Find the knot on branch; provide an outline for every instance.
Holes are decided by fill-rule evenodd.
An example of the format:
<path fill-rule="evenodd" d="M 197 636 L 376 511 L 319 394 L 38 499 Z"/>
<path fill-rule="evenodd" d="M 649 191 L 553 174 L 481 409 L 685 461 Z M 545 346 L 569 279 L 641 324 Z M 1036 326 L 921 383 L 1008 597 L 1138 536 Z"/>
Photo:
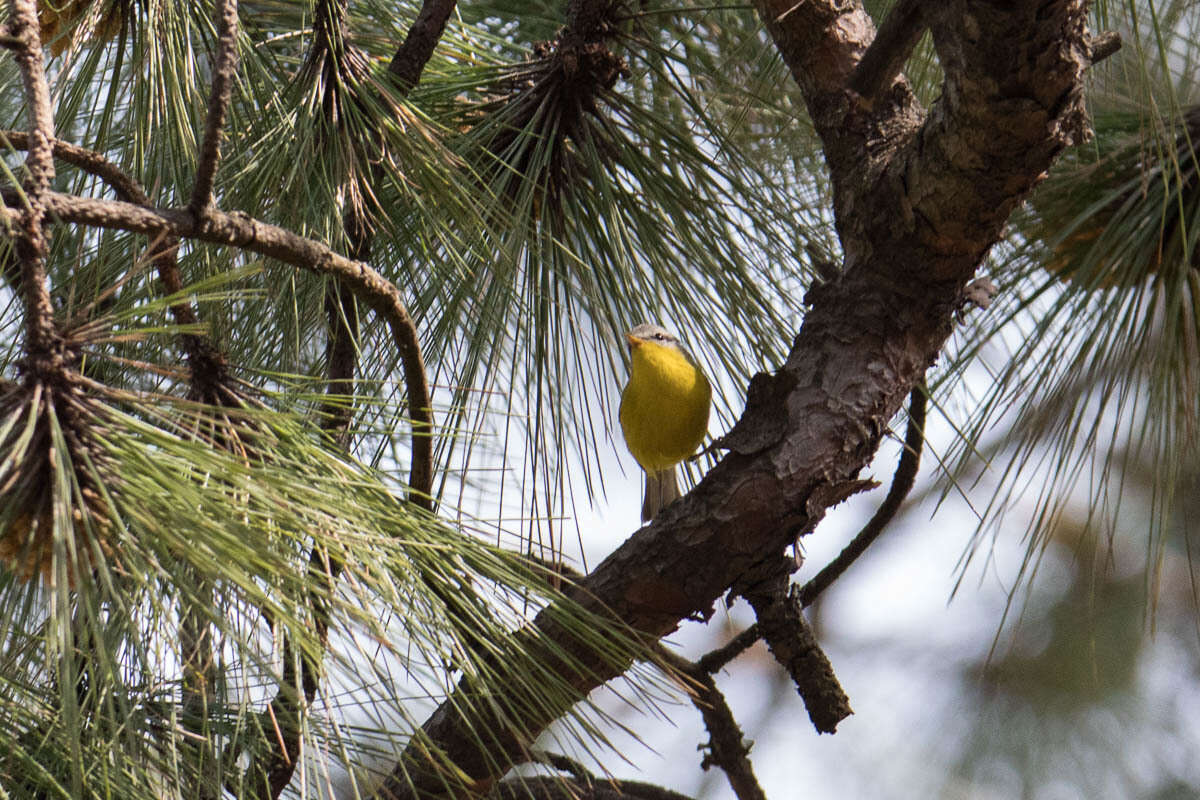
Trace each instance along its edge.
<path fill-rule="evenodd" d="M 225 391 L 231 391 L 228 359 L 207 337 L 187 334 L 183 338 L 190 376 L 189 398 L 211 405 L 224 405 L 227 401 Z"/>
<path fill-rule="evenodd" d="M 614 53 L 604 41 L 586 40 L 564 29 L 553 41 L 536 44 L 533 50 L 538 57 L 546 60 L 546 70 L 559 84 L 558 89 L 564 100 L 573 101 L 583 110 L 596 112 L 595 98 L 599 92 L 610 90 L 620 78 L 629 78 L 630 72 L 626 61 Z"/>
<path fill-rule="evenodd" d="M 35 349 L 31 349 L 17 364 L 18 371 L 24 376 L 26 385 L 39 385 L 60 388 L 72 385 L 70 373 L 78 367 L 81 361 L 80 342 L 64 337 L 54 326 L 52 322 L 46 320 L 45 329 L 34 340 L 39 346 Z"/>

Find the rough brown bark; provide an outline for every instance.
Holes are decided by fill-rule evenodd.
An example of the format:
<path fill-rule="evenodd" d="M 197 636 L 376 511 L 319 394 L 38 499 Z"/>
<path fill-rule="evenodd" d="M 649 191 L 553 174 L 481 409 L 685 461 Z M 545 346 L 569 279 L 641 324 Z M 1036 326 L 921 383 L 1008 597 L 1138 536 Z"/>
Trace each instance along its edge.
<path fill-rule="evenodd" d="M 1010 214 L 1061 151 L 1084 131 L 1081 81 L 1090 59 L 1082 1 L 989 3 L 960 0 L 939 6 L 927 18 L 946 73 L 944 95 L 926 117 L 901 78 L 867 110 L 846 87 L 875 30 L 861 4 L 826 0 L 759 0 L 757 8 L 800 88 L 822 142 L 834 189 L 834 209 L 845 256 L 841 277 L 810 290 L 811 308 L 785 362 L 774 375 L 760 375 L 750 384 L 746 412 L 724 442 L 730 450 L 691 493 L 632 536 L 583 581 L 574 598 L 597 613 L 609 613 L 643 634 L 657 638 L 673 631 L 682 619 L 709 616 L 713 602 L 763 559 L 779 553 L 818 523 L 827 508 L 847 495 L 905 397 L 939 356 L 969 281 Z M 478 789 L 498 778 L 552 719 L 545 711 L 522 720 L 463 716 L 456 696 L 437 710 L 424 726 L 422 745 L 436 744 Z M 455 796 L 414 745 L 403 757 L 381 795 L 393 798 Z M 628 666 L 604 661 L 542 614 L 534 628 L 590 668 L 567 673 L 581 696 Z"/>

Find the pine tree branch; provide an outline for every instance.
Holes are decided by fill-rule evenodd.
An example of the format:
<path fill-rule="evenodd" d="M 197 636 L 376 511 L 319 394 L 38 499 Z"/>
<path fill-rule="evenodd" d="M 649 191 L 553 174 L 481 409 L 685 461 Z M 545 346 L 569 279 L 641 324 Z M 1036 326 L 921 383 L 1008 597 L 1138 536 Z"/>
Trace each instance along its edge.
<path fill-rule="evenodd" d="M 796 595 L 789 591 L 789 576 L 794 567 L 794 560 L 779 557 L 762 564 L 763 579 L 750 588 L 740 591 L 755 610 L 759 632 L 775 658 L 789 674 L 817 731 L 821 733 L 835 733 L 837 724 L 853 712 L 828 659 L 820 648 L 812 631 L 803 616 L 803 608 Z"/>
<path fill-rule="evenodd" d="M 212 73 L 212 85 L 208 104 L 204 137 L 200 151 L 193 190 L 187 208 L 198 217 L 203 217 L 213 204 L 213 190 L 216 171 L 220 160 L 220 145 L 238 65 L 237 41 L 238 37 L 238 13 L 237 0 L 217 0 L 215 9 L 218 37 L 217 54 Z"/>
<path fill-rule="evenodd" d="M 43 66 L 36 1 L 32 0 L 10 0 L 10 18 L 7 31 L 19 44 L 14 47 L 14 54 L 22 79 L 26 110 L 29 122 L 29 146 L 25 165 L 27 173 L 19 203 L 14 207 L 22 209 L 17 215 L 14 240 L 21 278 L 20 294 L 24 305 L 27 366 L 34 375 L 58 375 L 62 369 L 61 360 L 55 356 L 56 331 L 45 266 L 48 244 L 44 225 L 46 212 L 45 196 L 49 191 L 55 175 L 52 150 L 55 131 L 49 91 Z"/>
<path fill-rule="evenodd" d="M 1092 37 L 1089 43 L 1091 51 L 1090 62 L 1094 65 L 1116 54 L 1122 48 L 1122 38 L 1119 32 L 1107 31 Z"/>
<path fill-rule="evenodd" d="M 340 279 L 326 285 L 325 310 L 330 332 L 326 362 L 326 398 L 320 410 L 320 425 L 345 448 L 349 445 L 348 436 L 355 409 L 343 399 L 355 397 L 354 384 L 360 349 L 360 326 L 357 300 L 352 286 Z M 299 748 L 301 702 L 310 706 L 319 686 L 320 664 L 306 654 L 299 654 L 303 699 L 294 696 L 295 666 L 288 660 L 282 687 L 269 706 L 288 721 L 288 733 L 262 769 L 266 779 L 262 786 L 274 799 L 289 783 L 296 767 Z M 455 2 L 426 2 L 388 69 L 397 76 L 404 94 L 418 82 L 425 64 L 431 56 Z M 332 593 L 343 564 L 315 546 L 310 553 L 310 573 L 314 584 L 309 599 L 323 651 L 327 639 L 330 613 L 326 597 Z M 368 263 L 376 230 L 362 205 L 355 204 L 344 216 L 343 226 L 351 260 Z M 344 4 L 322 1 L 318 6 L 313 48 L 341 49 L 347 39 Z M 411 485 L 417 487 L 417 474 L 428 475 L 428 486 L 414 502 L 429 509 L 433 474 L 432 447 L 417 448 L 415 415 Z M 382 159 L 371 159 L 370 180 L 374 189 L 383 178 Z M 284 644 L 285 658 L 290 657 L 291 641 L 285 632 Z M 431 419 L 423 441 L 431 442 Z M 432 413 L 427 388 L 424 406 Z M 428 386 L 422 363 L 421 382 Z M 374 134 L 382 149 L 382 134 Z M 419 355 L 413 329 L 413 347 Z M 409 398 L 414 387 L 408 382 Z"/>
<path fill-rule="evenodd" d="M 124 201 L 150 207 L 151 201 L 139 182 L 127 174 L 117 165 L 95 151 L 56 138 L 51 140 L 51 150 L 53 157 L 72 165 L 89 174 L 99 178 L 114 191 L 118 198 Z M 0 130 L 0 141 L 16 150 L 29 150 L 33 138 L 28 132 L 13 130 Z"/>
<path fill-rule="evenodd" d="M 326 396 L 318 413 L 321 426 L 339 448 L 349 448 L 349 431 L 354 415 L 355 379 L 360 349 L 360 326 L 358 306 L 352 291 L 335 280 L 326 283 L 324 304 L 328 330 L 326 353 Z M 312 79 L 325 84 L 325 92 L 336 93 L 346 90 L 331 88 L 349 85 L 352 79 L 345 75 L 354 61 L 350 33 L 346 26 L 346 3 L 342 0 L 318 0 L 314 12 L 313 36 L 305 60 L 306 74 L 323 74 Z M 350 198 L 349 207 L 343 214 L 343 228 L 349 258 L 369 263 L 372 240 L 375 232 L 360 198 L 374 196 L 373 185 L 362 189 L 352 184 L 344 194 Z M 371 184 L 377 184 L 382 176 L 384 159 L 371 152 L 372 148 L 383 151 L 382 134 L 372 129 L 357 146 L 367 151 L 361 158 L 370 165 Z M 348 180 L 352 182 L 359 180 L 357 170 L 348 170 Z M 337 106 L 327 100 L 323 105 L 327 108 Z M 327 124 L 338 125 L 334 119 L 326 119 Z"/>
<path fill-rule="evenodd" d="M 192 399 L 216 405 L 223 403 L 225 398 L 220 389 L 227 379 L 227 358 L 206 334 L 182 333 L 179 338 L 188 361 Z M 55 157 L 101 179 L 123 201 L 149 208 L 152 202 L 141 184 L 100 153 L 54 138 L 51 151 Z M 183 283 L 176 259 L 178 237 L 163 235 L 153 238 L 147 249 L 148 258 L 154 264 L 167 295 L 182 293 Z M 181 299 L 168 307 L 177 324 L 186 327 L 194 327 L 200 323 L 199 316 L 188 302 Z M 0 129 L 0 140 L 17 149 L 29 149 L 31 138 L 26 132 Z"/>
<path fill-rule="evenodd" d="M 718 689 L 710 671 L 660 646 L 655 651 L 666 665 L 691 681 L 687 689 L 694 705 L 701 715 L 709 735 L 707 750 L 701 765 L 706 770 L 714 764 L 724 772 L 738 800 L 766 800 L 766 796 L 754 773 L 749 757 L 750 746 L 745 743 L 743 734 L 724 696 Z"/>
<path fill-rule="evenodd" d="M 724 645 L 707 653 L 699 659 L 697 663 L 698 667 L 707 673 L 713 674 L 721 670 L 733 660 L 759 641 L 760 637 L 757 622 L 746 628 Z"/>
<path fill-rule="evenodd" d="M 432 422 L 428 388 L 416 329 L 394 285 L 368 265 L 345 258 L 324 245 L 239 212 L 227 213 L 213 210 L 200 222 L 187 209 L 153 209 L 118 201 L 84 198 L 50 192 L 46 197 L 48 213 L 60 221 L 146 234 L 163 234 L 240 248 L 284 262 L 293 266 L 340 279 L 370 308 L 383 317 L 390 327 L 403 364 L 413 430 L 413 462 L 410 477 L 414 504 L 427 508 L 432 485 L 431 459 L 432 439 Z M 15 192 L 4 191 L 4 202 L 11 206 L 20 202 Z"/>
<path fill-rule="evenodd" d="M 872 104 L 880 91 L 889 86 L 900 72 L 926 29 L 921 18 L 921 0 L 899 0 L 889 11 L 877 34 L 862 57 L 850 79 L 849 86 L 862 97 L 866 103 Z"/>
<path fill-rule="evenodd" d="M 914 388 L 910 395 L 909 418 L 905 439 L 905 444 L 888 495 L 872 517 L 837 558 L 820 571 L 796 593 L 802 608 L 810 606 L 823 591 L 845 572 L 849 566 L 880 534 L 892 520 L 914 484 L 924 443 L 924 426 L 928 396 L 926 387 L 922 385 Z M 756 622 L 745 629 L 724 645 L 705 654 L 696 664 L 700 669 L 710 674 L 718 671 L 762 638 L 760 625 Z"/>
<path fill-rule="evenodd" d="M 388 70 L 397 80 L 402 91 L 406 92 L 417 85 L 425 66 L 431 57 L 443 33 L 447 22 L 456 5 L 456 0 L 424 0 L 421 8 L 405 39 L 389 63 Z"/>
<path fill-rule="evenodd" d="M 351 396 L 359 349 L 359 330 L 358 311 L 351 291 L 343 292 L 340 283 L 329 287 L 326 298 L 326 313 L 331 335 L 328 348 L 327 369 L 327 394 Z M 454 0 L 425 0 L 416 20 L 389 64 L 389 72 L 398 78 L 401 93 L 405 94 L 416 85 L 441 36 L 448 18 L 455 6 Z M 419 381 L 425 385 L 428 422 L 413 415 L 414 439 L 410 485 L 422 487 L 412 500 L 426 509 L 432 509 L 431 497 L 433 468 L 432 441 L 432 409 L 428 398 L 427 377 Z M 363 262 L 369 261 L 376 228 L 363 207 L 356 205 L 345 213 L 343 226 L 352 259 Z M 322 408 L 323 427 L 341 437 L 345 436 L 353 415 L 353 409 L 328 399 Z M 346 36 L 342 8 L 327 8 L 321 20 L 328 29 L 320 41 L 314 41 L 314 47 L 329 47 L 331 41 L 344 41 Z M 374 189 L 384 177 L 381 159 L 371 159 L 370 189 Z M 412 406 L 412 388 L 417 379 L 405 359 L 406 381 Z M 419 356 L 419 345 L 413 329 L 412 345 Z"/>

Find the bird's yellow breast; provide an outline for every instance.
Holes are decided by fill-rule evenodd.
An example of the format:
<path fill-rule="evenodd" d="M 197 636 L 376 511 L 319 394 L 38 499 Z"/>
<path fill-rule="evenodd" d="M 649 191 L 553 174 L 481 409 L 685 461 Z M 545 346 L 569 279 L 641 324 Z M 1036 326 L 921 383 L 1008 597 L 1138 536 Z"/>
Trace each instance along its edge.
<path fill-rule="evenodd" d="M 619 416 L 627 447 L 644 470 L 651 471 L 667 469 L 694 453 L 706 434 L 711 398 L 711 387 L 702 372 L 679 349 L 650 342 L 644 342 L 633 348 L 630 378 L 622 394 Z"/>

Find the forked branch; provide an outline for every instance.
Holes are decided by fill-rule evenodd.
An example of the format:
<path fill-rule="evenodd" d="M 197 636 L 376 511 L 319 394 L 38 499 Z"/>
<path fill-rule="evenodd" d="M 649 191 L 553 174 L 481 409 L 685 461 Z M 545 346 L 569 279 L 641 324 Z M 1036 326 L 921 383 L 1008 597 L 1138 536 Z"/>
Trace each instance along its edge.
<path fill-rule="evenodd" d="M 403 364 L 413 430 L 413 459 L 410 477 L 413 504 L 428 508 L 432 481 L 432 416 L 428 387 L 417 331 L 394 285 L 368 265 L 348 259 L 322 244 L 241 213 L 227 213 L 213 210 L 202 220 L 197 220 L 188 210 L 147 208 L 125 202 L 90 199 L 52 192 L 46 196 L 46 211 L 61 221 L 153 235 L 162 234 L 231 246 L 273 258 L 296 267 L 342 280 L 354 294 L 388 323 Z M 3 200 L 11 206 L 20 201 L 16 194 L 5 191 Z"/>
<path fill-rule="evenodd" d="M 141 184 L 100 153 L 55 138 L 51 144 L 54 157 L 100 179 L 113 190 L 120 200 L 144 207 L 151 207 L 151 200 Z M 188 359 L 193 393 L 197 399 L 209 400 L 219 395 L 216 384 L 225 376 L 226 357 L 205 334 L 185 333 L 180 336 L 181 345 Z M 167 294 L 177 294 L 184 289 L 176 258 L 179 241 L 177 237 L 165 235 L 154 238 L 148 246 L 148 256 L 155 266 Z M 199 316 L 189 303 L 181 299 L 169 307 L 176 322 L 182 326 L 193 327 L 199 323 Z M 0 132 L 0 140 L 17 149 L 29 149 L 32 138 L 27 132 L 4 130 Z"/>

